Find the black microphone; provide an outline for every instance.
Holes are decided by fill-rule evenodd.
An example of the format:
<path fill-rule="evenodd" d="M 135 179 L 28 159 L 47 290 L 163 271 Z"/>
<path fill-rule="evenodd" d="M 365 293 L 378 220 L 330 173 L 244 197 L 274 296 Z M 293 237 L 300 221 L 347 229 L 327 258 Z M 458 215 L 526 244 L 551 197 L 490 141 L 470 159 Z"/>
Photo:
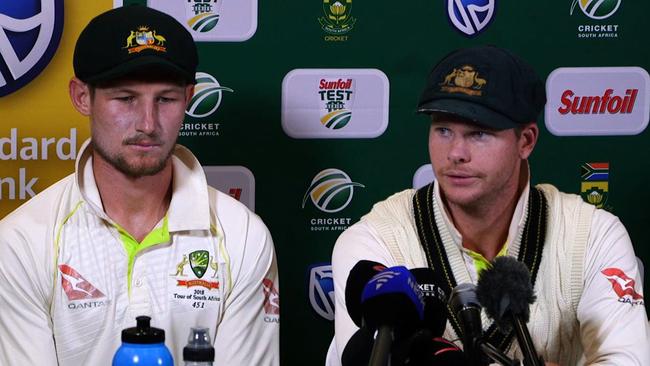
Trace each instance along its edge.
<path fill-rule="evenodd" d="M 363 290 L 365 286 L 373 276 L 386 269 L 386 266 L 377 262 L 366 260 L 361 260 L 355 264 L 348 274 L 345 291 L 345 303 L 350 317 L 358 327 L 362 327 L 362 321 L 361 298 Z"/>
<path fill-rule="evenodd" d="M 482 272 L 479 278 L 477 290 L 477 296 L 480 302 L 485 308 L 487 314 L 492 318 L 499 328 L 507 332 L 514 327 L 518 342 L 524 358 L 523 363 L 527 366 L 541 366 L 545 364 L 543 358 L 537 354 L 526 324 L 530 316 L 530 305 L 536 300 L 530 280 L 529 270 L 525 264 L 512 257 L 503 256 L 497 258 L 492 262 L 492 266 Z"/>
<path fill-rule="evenodd" d="M 447 304 L 447 296 L 443 289 L 436 285 L 435 280 L 434 271 L 430 268 L 417 268 L 409 270 L 415 278 L 419 288 L 423 295 L 425 304 L 424 311 L 424 318 L 421 327 L 429 330 L 434 337 L 443 335 L 446 326 L 448 315 Z"/>
<path fill-rule="evenodd" d="M 429 329 L 421 329 L 412 336 L 393 351 L 396 361 L 395 365 L 412 366 L 429 366 L 433 365 L 440 366 L 471 366 L 464 352 L 450 341 L 440 337 L 434 337 Z"/>
<path fill-rule="evenodd" d="M 481 305 L 476 295 L 476 286 L 470 283 L 463 283 L 458 285 L 453 289 L 449 299 L 450 308 L 459 319 L 462 331 L 461 338 L 464 347 L 464 351 L 469 360 L 471 365 L 487 365 L 488 363 L 484 355 L 480 352 L 479 341 L 482 337 L 483 333 L 481 318 Z"/>
<path fill-rule="evenodd" d="M 366 327 L 362 327 L 356 331 L 349 340 L 346 345 L 341 355 L 341 366 L 367 366 L 369 362 L 374 342 L 374 332 Z"/>

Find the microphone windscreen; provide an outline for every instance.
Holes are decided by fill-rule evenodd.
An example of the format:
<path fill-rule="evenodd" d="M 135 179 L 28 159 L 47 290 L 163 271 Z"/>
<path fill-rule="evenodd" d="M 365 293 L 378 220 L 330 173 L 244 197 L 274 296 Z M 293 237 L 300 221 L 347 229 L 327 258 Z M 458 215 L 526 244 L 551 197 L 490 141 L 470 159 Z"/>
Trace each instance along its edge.
<path fill-rule="evenodd" d="M 366 366 L 368 365 L 374 342 L 373 336 L 374 332 L 365 327 L 362 327 L 354 333 L 346 345 L 342 353 L 341 360 L 341 366 Z"/>
<path fill-rule="evenodd" d="M 511 316 L 520 317 L 524 322 L 528 322 L 530 314 L 530 306 L 535 300 L 534 292 L 530 280 L 530 273 L 527 266 L 513 257 L 503 256 L 497 258 L 492 262 L 492 266 L 485 270 L 480 274 L 477 286 L 477 296 L 487 313 L 501 329 L 509 330 L 510 324 L 504 318 Z"/>
<path fill-rule="evenodd" d="M 373 330 L 382 325 L 392 326 L 396 336 L 406 334 L 415 329 L 423 319 L 424 301 L 415 279 L 408 269 L 403 266 L 389 267 L 373 277 L 365 286 L 362 295 L 362 311 L 364 324 Z"/>
<path fill-rule="evenodd" d="M 410 270 L 414 276 L 423 295 L 425 303 L 423 324 L 420 326 L 429 330 L 435 336 L 441 336 L 444 332 L 448 318 L 447 301 L 447 295 L 440 287 L 435 284 L 435 276 L 432 268 L 416 268 Z"/>
<path fill-rule="evenodd" d="M 345 302 L 348 313 L 353 321 L 358 327 L 362 327 L 361 297 L 364 287 L 372 277 L 387 268 L 384 265 L 377 262 L 365 260 L 360 260 L 350 271 L 346 282 L 345 295 Z"/>
<path fill-rule="evenodd" d="M 396 365 L 413 366 L 427 366 L 438 365 L 443 366 L 452 365 L 459 366 L 470 365 L 468 360 L 463 351 L 451 342 L 441 337 L 433 337 L 428 329 L 420 329 L 407 339 L 393 347 L 394 360 Z"/>

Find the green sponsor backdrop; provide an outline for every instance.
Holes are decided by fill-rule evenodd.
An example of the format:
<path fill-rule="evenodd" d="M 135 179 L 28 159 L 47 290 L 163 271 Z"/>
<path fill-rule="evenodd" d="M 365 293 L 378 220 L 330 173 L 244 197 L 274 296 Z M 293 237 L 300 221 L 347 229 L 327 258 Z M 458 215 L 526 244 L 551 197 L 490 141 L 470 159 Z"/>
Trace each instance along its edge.
<path fill-rule="evenodd" d="M 311 219 L 350 218 L 353 223 L 378 201 L 397 191 L 410 187 L 414 171 L 428 160 L 427 144 L 428 120 L 413 111 L 426 75 L 434 63 L 452 49 L 479 44 L 494 44 L 511 49 L 532 63 L 544 78 L 557 67 L 639 66 L 650 70 L 650 53 L 646 47 L 648 30 L 646 16 L 650 10 L 650 3 L 622 0 L 616 13 L 607 19 L 591 20 L 576 7 L 570 16 L 572 0 L 545 2 L 497 1 L 493 21 L 484 32 L 472 38 L 466 37 L 451 26 L 447 16 L 445 1 L 356 1 L 347 10 L 356 20 L 345 41 L 325 41 L 326 34 L 318 19 L 324 16 L 322 0 L 266 1 L 260 0 L 257 32 L 246 42 L 199 42 L 200 70 L 216 77 L 221 85 L 231 88 L 234 92 L 225 92 L 218 111 L 204 120 L 188 118 L 191 122 L 219 122 L 219 137 L 181 137 L 180 142 L 193 150 L 204 165 L 244 165 L 254 173 L 256 185 L 256 210 L 270 228 L 277 250 L 281 280 L 281 348 L 283 365 L 316 365 L 324 363 L 326 351 L 333 333 L 333 324 L 318 316 L 311 308 L 307 291 L 307 267 L 312 264 L 329 261 L 333 245 L 340 231 L 311 231 Z M 374 139 L 291 139 L 281 129 L 281 83 L 286 73 L 297 68 L 375 68 L 383 71 L 390 79 L 390 101 L 389 124 L 384 134 Z M 547 132 L 542 116 L 539 121 L 542 135 L 531 160 L 533 182 L 552 182 L 563 191 L 580 193 L 580 165 L 584 162 L 610 162 L 608 206 L 625 224 L 632 238 L 638 256 L 650 264 L 646 206 L 650 200 L 647 184 L 650 156 L 648 130 L 635 136 L 587 137 L 556 137 Z M 309 202 L 302 208 L 303 197 L 315 174 L 326 168 L 340 169 L 366 188 L 355 188 L 351 204 L 340 212 L 332 214 L 321 212 Z M 617 38 L 582 39 L 577 36 L 579 25 L 617 24 Z M 128 3 L 146 3 L 142 1 L 124 1 Z"/>

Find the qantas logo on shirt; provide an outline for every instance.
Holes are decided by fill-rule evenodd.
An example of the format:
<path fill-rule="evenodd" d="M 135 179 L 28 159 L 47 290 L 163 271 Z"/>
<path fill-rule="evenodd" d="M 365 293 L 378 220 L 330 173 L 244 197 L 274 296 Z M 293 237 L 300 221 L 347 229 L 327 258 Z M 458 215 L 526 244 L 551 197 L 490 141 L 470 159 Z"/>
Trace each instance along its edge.
<path fill-rule="evenodd" d="M 264 305 L 264 310 L 265 314 L 264 321 L 268 323 L 279 323 L 280 305 L 280 301 L 279 294 L 273 283 L 272 279 L 265 278 L 263 281 Z"/>
<path fill-rule="evenodd" d="M 62 287 L 69 300 L 75 300 L 94 299 L 103 298 L 106 296 L 91 284 L 71 267 L 65 264 L 61 264 L 59 267 L 61 274 L 61 279 Z"/>
<path fill-rule="evenodd" d="M 601 271 L 610 282 L 614 291 L 619 298 L 619 302 L 629 303 L 632 305 L 643 305 L 643 296 L 635 291 L 635 280 L 627 275 L 621 270 L 617 268 L 607 268 Z"/>

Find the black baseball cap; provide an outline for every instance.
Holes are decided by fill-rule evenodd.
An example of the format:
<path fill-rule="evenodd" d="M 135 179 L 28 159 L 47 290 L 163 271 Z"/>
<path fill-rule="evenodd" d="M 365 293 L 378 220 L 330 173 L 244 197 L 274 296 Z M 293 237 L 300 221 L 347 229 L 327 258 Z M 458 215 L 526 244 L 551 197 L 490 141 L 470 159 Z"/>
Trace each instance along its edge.
<path fill-rule="evenodd" d="M 127 75 L 135 74 L 147 70 L 158 70 L 177 75 L 190 84 L 196 84 L 195 76 L 198 59 L 197 49 L 191 34 L 172 16 L 154 9 L 138 5 L 132 5 L 113 9 L 99 15 L 90 21 L 81 33 L 76 43 L 73 60 L 75 76 L 84 82 L 94 84 L 112 80 Z"/>
<path fill-rule="evenodd" d="M 546 98 L 544 84 L 530 65 L 510 51 L 492 46 L 479 46 L 456 50 L 444 57 L 433 69 L 428 78 L 425 90 L 421 94 L 417 109 L 418 113 L 431 114 L 438 113 L 454 115 L 476 124 L 500 130 L 513 128 L 536 120 L 546 102 Z"/>

